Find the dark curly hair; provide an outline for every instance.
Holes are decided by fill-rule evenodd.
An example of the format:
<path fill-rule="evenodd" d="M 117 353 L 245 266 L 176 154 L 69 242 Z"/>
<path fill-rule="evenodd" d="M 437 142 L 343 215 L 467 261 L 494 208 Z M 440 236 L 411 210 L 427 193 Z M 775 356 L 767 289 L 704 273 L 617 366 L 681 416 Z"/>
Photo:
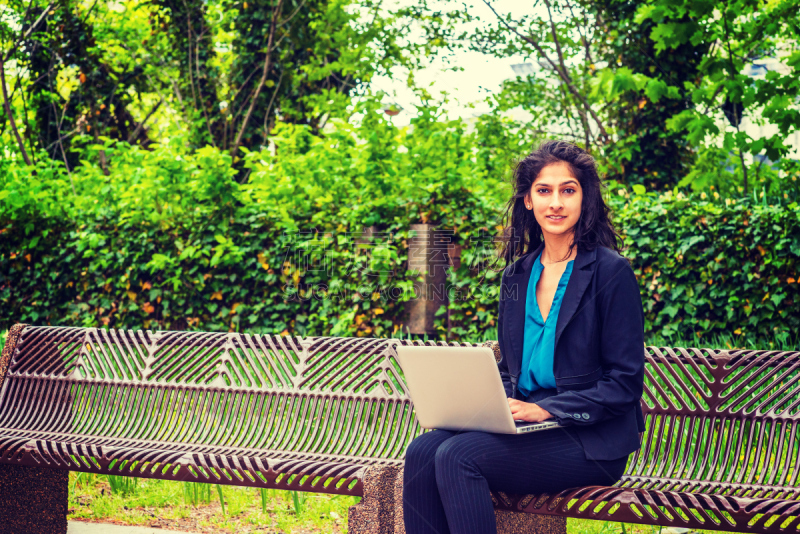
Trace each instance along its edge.
<path fill-rule="evenodd" d="M 580 184 L 582 189 L 581 215 L 574 228 L 574 237 L 566 257 L 571 254 L 576 245 L 581 250 L 592 250 L 599 246 L 604 246 L 612 249 L 619 253 L 622 239 L 614 228 L 609 216 L 610 210 L 603 200 L 602 189 L 608 187 L 599 178 L 595 162 L 591 155 L 576 145 L 563 141 L 551 140 L 543 143 L 535 150 L 516 165 L 512 180 L 514 193 L 508 203 L 503 220 L 503 247 L 500 253 L 500 259 L 504 259 L 506 267 L 513 262 L 514 258 L 535 250 L 542 242 L 541 228 L 532 212 L 524 207 L 524 198 L 543 168 L 549 165 L 562 162 L 567 163 Z"/>

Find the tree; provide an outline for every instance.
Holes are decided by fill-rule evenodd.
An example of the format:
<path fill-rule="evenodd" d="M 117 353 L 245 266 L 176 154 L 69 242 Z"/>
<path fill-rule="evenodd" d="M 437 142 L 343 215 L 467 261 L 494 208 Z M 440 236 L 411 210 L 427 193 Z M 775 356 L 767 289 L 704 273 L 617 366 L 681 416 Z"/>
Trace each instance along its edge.
<path fill-rule="evenodd" d="M 0 81 L 3 103 L 3 110 L 9 125 L 18 144 L 19 149 L 25 163 L 30 166 L 32 162 L 29 156 L 24 142 L 20 134 L 14 115 L 6 81 L 6 71 L 5 67 L 10 57 L 17 53 L 22 43 L 38 28 L 49 12 L 50 6 L 38 13 L 33 10 L 31 4 L 22 16 L 19 35 L 8 21 L 0 22 L 0 37 L 3 45 L 0 49 Z M 18 9 L 22 6 L 18 4 L 11 4 Z M 5 45 L 6 40 L 10 43 L 7 49 Z M 30 18 L 35 15 L 35 20 Z M 34 22 L 29 23 L 30 19 Z"/>
<path fill-rule="evenodd" d="M 36 32 L 26 32 L 20 46 L 8 49 L 15 65 L 17 93 L 8 96 L 8 108 L 23 108 L 16 112 L 32 124 L 16 129 L 27 135 L 33 152 L 43 150 L 72 170 L 82 157 L 72 148 L 76 138 L 102 144 L 105 138 L 147 146 L 160 135 L 184 140 L 190 151 L 209 145 L 229 152 L 237 162 L 243 149 L 256 150 L 265 146 L 277 121 L 309 125 L 317 135 L 331 116 L 348 113 L 351 97 L 365 92 L 372 77 L 402 66 L 411 70 L 423 60 L 417 50 L 433 48 L 428 42 L 401 47 L 398 43 L 410 33 L 410 10 L 387 11 L 380 0 L 211 0 L 159 0 L 82 4 L 69 0 L 56 0 Z M 30 0 L 30 4 L 12 6 L 17 26 L 24 27 L 46 10 L 39 0 Z M 102 149 L 98 153 L 104 170 L 107 165 Z"/>
<path fill-rule="evenodd" d="M 38 146 L 43 148 L 53 159 L 63 159 L 68 170 L 78 164 L 78 155 L 70 151 L 71 139 L 78 133 L 89 134 L 95 141 L 102 135 L 112 138 L 138 142 L 146 146 L 149 140 L 141 126 L 129 110 L 132 103 L 131 89 L 139 93 L 147 88 L 140 66 L 119 69 L 105 61 L 95 38 L 93 28 L 86 22 L 91 12 L 84 14 L 71 0 L 59 0 L 50 10 L 44 30 L 31 35 L 24 43 L 25 61 L 29 70 L 29 84 L 27 88 L 30 105 L 35 117 Z M 74 85 L 65 98 L 58 89 L 65 75 L 73 78 Z M 105 159 L 101 152 L 101 165 L 106 168 Z M 44 13 L 33 6 L 33 12 Z"/>
<path fill-rule="evenodd" d="M 786 157 L 791 151 L 785 140 L 800 128 L 800 112 L 797 105 L 800 94 L 800 49 L 798 43 L 800 28 L 796 3 L 787 0 L 766 3 L 749 0 L 736 0 L 723 3 L 684 1 L 674 2 L 656 0 L 637 8 L 636 20 L 653 24 L 650 36 L 659 58 L 667 56 L 687 43 L 709 42 L 708 49 L 698 66 L 701 77 L 690 86 L 692 105 L 668 122 L 668 127 L 675 131 L 684 133 L 689 141 L 700 148 L 701 154 L 724 165 L 730 153 L 739 157 L 743 192 L 747 194 L 750 168 L 755 171 L 757 179 L 764 160 L 749 166 L 746 156 L 764 156 L 773 162 Z M 784 66 L 782 70 L 769 70 L 762 76 L 753 77 L 749 71 L 750 67 L 766 59 L 778 60 Z M 701 168 L 688 173 L 681 185 L 694 181 L 704 186 L 715 181 L 714 173 Z M 740 126 L 746 116 L 758 124 L 774 127 L 774 133 L 770 134 L 768 127 L 760 137 L 749 136 Z M 672 93 L 673 86 L 662 76 L 657 79 Z"/>
<path fill-rule="evenodd" d="M 607 177 L 664 190 L 678 184 L 700 187 L 725 184 L 729 153 L 735 153 L 746 191 L 750 164 L 745 156 L 763 156 L 754 171 L 762 170 L 763 161 L 784 158 L 791 150 L 784 140 L 799 127 L 797 104 L 799 54 L 797 44 L 798 15 L 791 2 L 763 3 L 745 0 L 718 5 L 712 2 L 649 0 L 640 3 L 621 0 L 542 2 L 531 13 L 516 18 L 500 11 L 491 0 L 483 0 L 496 19 L 462 35 L 470 48 L 500 56 L 530 56 L 535 69 L 531 75 L 506 82 L 502 93 L 493 99 L 499 112 L 519 107 L 530 112 L 533 119 L 520 126 L 541 134 L 571 138 L 596 153 Z M 753 63 L 768 57 L 781 59 L 788 70 L 784 73 L 773 71 L 755 80 L 748 71 Z M 740 126 L 743 116 L 775 127 L 777 131 L 752 138 Z"/>
<path fill-rule="evenodd" d="M 655 24 L 648 20 L 641 21 L 636 18 L 638 3 L 622 0 L 603 0 L 590 4 L 605 36 L 596 43 L 597 54 L 606 68 L 607 79 L 612 79 L 611 87 L 606 86 L 606 94 L 613 98 L 614 105 L 608 107 L 608 119 L 619 135 L 607 156 L 621 162 L 617 171 L 608 174 L 624 183 L 646 185 L 653 189 L 662 190 L 673 187 L 692 169 L 696 158 L 696 148 L 682 133 L 666 128 L 666 123 L 692 105 L 690 87 L 699 82 L 702 76 L 698 66 L 710 47 L 709 41 L 683 42 L 668 54 L 659 55 L 651 35 Z M 642 88 L 636 77 L 647 76 L 647 84 Z M 684 16 L 681 23 L 690 23 L 689 17 Z M 674 98 L 663 98 L 668 93 Z M 674 89 L 665 89 L 665 85 Z"/>

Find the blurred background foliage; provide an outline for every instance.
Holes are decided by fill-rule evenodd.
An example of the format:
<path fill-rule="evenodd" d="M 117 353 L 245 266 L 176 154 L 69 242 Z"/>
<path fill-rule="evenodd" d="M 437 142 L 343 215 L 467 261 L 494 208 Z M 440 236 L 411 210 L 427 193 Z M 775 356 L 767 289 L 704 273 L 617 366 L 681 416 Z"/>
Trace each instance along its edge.
<path fill-rule="evenodd" d="M 648 334 L 697 338 L 724 333 L 782 342 L 800 327 L 800 207 L 800 166 L 788 139 L 798 131 L 798 16 L 790 2 L 655 0 L 542 3 L 528 15 L 516 18 L 489 1 L 494 18 L 476 17 L 476 10 L 460 2 L 416 0 L 399 6 L 378 0 L 42 1 L 1 0 L 0 11 L 0 83 L 3 88 L 0 141 L 0 330 L 16 322 L 124 328 L 224 330 L 311 335 L 402 335 L 402 303 L 412 297 L 413 278 L 405 271 L 411 223 L 430 222 L 452 233 L 453 243 L 463 246 L 460 266 L 450 270 L 451 300 L 436 322 L 441 339 L 476 340 L 494 337 L 500 266 L 495 257 L 513 162 L 544 138 L 562 137 L 584 146 L 594 155 L 609 186 L 606 195 L 641 284 Z M 417 84 L 414 74 L 433 57 L 451 57 L 459 51 L 480 51 L 496 58 L 524 56 L 543 68 L 505 81 L 487 100 L 491 111 L 471 119 L 449 118 L 430 88 Z M 409 126 L 397 127 L 386 95 L 371 87 L 376 76 L 390 76 L 408 86 L 419 98 Z M 755 76 L 752 68 L 769 58 L 781 67 Z M 371 241 L 360 235 L 363 227 L 374 228 Z"/>

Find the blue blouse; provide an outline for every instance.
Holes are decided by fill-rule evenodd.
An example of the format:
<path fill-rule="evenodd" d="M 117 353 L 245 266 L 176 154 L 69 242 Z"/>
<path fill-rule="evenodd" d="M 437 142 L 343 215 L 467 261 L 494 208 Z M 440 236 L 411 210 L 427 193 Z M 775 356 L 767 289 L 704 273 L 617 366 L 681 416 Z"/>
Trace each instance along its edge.
<path fill-rule="evenodd" d="M 544 267 L 541 262 L 541 252 L 534 263 L 529 280 L 526 299 L 526 308 L 524 334 L 522 370 L 518 386 L 519 391 L 526 397 L 533 391 L 540 389 L 551 389 L 556 388 L 556 384 L 553 371 L 554 345 L 557 319 L 563 298 L 573 267 L 573 260 L 568 261 L 566 268 L 559 281 L 546 321 L 542 317 L 536 298 L 536 287 Z"/>

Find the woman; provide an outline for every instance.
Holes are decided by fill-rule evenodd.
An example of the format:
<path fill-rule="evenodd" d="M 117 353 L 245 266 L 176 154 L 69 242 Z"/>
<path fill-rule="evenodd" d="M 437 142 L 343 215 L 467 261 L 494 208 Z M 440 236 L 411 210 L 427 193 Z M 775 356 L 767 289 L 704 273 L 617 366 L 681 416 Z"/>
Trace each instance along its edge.
<path fill-rule="evenodd" d="M 404 521 L 407 534 L 438 533 L 496 533 L 496 527 L 490 489 L 519 494 L 557 492 L 568 488 L 591 485 L 612 485 L 622 477 L 629 455 L 639 448 L 644 425 L 640 404 L 643 387 L 644 357 L 643 310 L 638 284 L 629 262 L 618 253 L 617 238 L 601 194 L 601 183 L 593 159 L 584 150 L 563 141 L 548 141 L 519 163 L 514 174 L 514 195 L 507 206 L 512 215 L 503 256 L 507 266 L 502 276 L 498 320 L 498 341 L 502 358 L 498 366 L 514 419 L 535 422 L 554 418 L 563 428 L 516 435 L 435 430 L 419 436 L 407 448 L 404 475 Z M 516 253 L 521 258 L 509 265 Z"/>

